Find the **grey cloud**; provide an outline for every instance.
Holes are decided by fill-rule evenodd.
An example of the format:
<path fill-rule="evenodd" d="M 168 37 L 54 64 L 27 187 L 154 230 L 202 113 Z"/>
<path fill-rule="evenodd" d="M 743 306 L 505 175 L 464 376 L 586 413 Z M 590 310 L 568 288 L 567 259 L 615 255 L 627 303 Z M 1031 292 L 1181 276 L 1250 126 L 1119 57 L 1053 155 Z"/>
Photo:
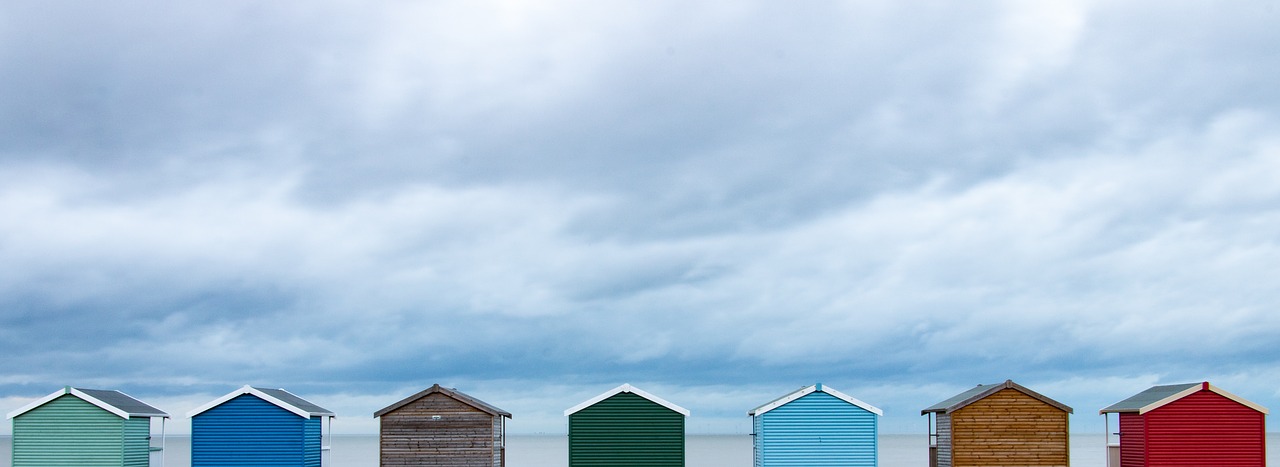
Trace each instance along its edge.
<path fill-rule="evenodd" d="M 884 396 L 886 406 L 915 411 L 911 398 L 946 397 L 962 387 L 1014 377 L 1081 394 L 1082 379 L 1135 388 L 1156 381 L 1224 377 L 1256 389 L 1260 369 L 1273 360 L 1276 206 L 1276 110 L 1273 15 L 1241 5 L 921 5 L 862 3 L 855 5 L 531 5 L 385 4 L 7 5 L 3 61 L 0 122 L 0 219 L 0 260 L 0 319 L 7 366 L 36 369 L 0 382 L 7 394 L 69 379 L 127 384 L 164 394 L 210 393 L 261 380 L 355 398 L 442 379 L 553 389 L 651 380 L 685 392 L 739 385 L 738 401 L 818 381 Z M 560 400 L 540 394 L 527 407 Z"/>

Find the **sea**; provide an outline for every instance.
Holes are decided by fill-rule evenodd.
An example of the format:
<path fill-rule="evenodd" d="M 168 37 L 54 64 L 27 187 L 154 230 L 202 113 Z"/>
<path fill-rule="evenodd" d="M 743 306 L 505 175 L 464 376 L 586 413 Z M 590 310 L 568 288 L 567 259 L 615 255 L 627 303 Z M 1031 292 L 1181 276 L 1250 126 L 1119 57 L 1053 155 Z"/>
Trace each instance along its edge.
<path fill-rule="evenodd" d="M 690 435 L 686 442 L 686 467 L 749 467 L 752 463 L 752 448 L 750 435 Z M 508 435 L 507 467 L 567 467 L 567 435 Z M 327 463 L 328 467 L 378 467 L 378 439 L 376 435 L 334 435 Z M 880 437 L 880 467 L 927 467 L 927 437 L 922 435 L 887 434 Z M 1072 467 L 1105 467 L 1104 438 L 1102 434 L 1072 434 L 1070 440 Z M 164 452 L 154 454 L 152 465 L 158 467 L 190 467 L 190 437 L 170 435 L 166 439 Z M 11 436 L 0 437 L 0 467 L 11 467 Z M 1268 464 L 1277 465 L 1276 449 L 1267 449 Z M 1267 446 L 1275 446 L 1280 434 L 1267 433 Z"/>

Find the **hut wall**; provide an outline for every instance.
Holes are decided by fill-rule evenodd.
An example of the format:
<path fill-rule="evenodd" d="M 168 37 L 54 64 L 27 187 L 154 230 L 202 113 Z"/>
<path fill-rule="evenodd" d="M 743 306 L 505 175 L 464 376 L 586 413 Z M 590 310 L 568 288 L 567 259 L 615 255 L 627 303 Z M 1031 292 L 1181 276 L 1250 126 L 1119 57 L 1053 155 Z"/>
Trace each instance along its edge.
<path fill-rule="evenodd" d="M 124 464 L 122 439 L 125 420 L 92 404 L 70 395 L 64 395 L 13 419 L 12 462 L 13 467 L 27 467 L 46 466 L 63 467 L 71 465 L 89 467 L 119 467 Z"/>
<path fill-rule="evenodd" d="M 943 413 L 937 413 L 935 422 L 937 435 L 937 467 L 952 467 L 952 446 L 951 419 L 949 414 Z"/>
<path fill-rule="evenodd" d="M 1119 413 L 1119 420 L 1121 467 L 1146 467 L 1146 451 L 1145 418 L 1137 413 Z"/>
<path fill-rule="evenodd" d="M 685 463 L 685 416 L 633 393 L 621 392 L 570 415 L 569 426 L 569 467 L 614 467 L 620 465 L 636 467 L 683 467 Z"/>
<path fill-rule="evenodd" d="M 191 467 L 234 466 L 257 466 L 319 467 L 321 459 L 320 444 L 321 421 L 318 417 L 304 418 L 249 394 L 242 394 L 192 418 Z"/>
<path fill-rule="evenodd" d="M 1262 413 L 1208 390 L 1202 390 L 1145 414 L 1147 460 L 1149 465 L 1172 466 L 1261 467 L 1265 465 L 1265 421 Z"/>
<path fill-rule="evenodd" d="M 134 417 L 123 421 L 123 466 L 128 467 L 150 467 L 150 436 L 151 422 L 150 418 L 140 417 Z"/>
<path fill-rule="evenodd" d="M 492 451 L 493 457 L 493 467 L 501 467 L 505 465 L 505 439 L 504 441 L 505 432 L 503 425 L 504 421 L 502 416 L 494 416 L 492 423 L 492 433 L 493 447 Z"/>
<path fill-rule="evenodd" d="M 815 391 L 758 416 L 762 423 L 756 437 L 761 448 L 756 451 L 758 465 L 766 467 L 799 466 L 826 466 L 875 467 L 877 462 L 877 415 L 822 391 Z"/>
<path fill-rule="evenodd" d="M 381 416 L 380 441 L 380 457 L 382 467 L 419 466 L 449 466 L 488 467 L 497 465 L 500 460 L 500 419 L 444 394 L 434 393 Z M 431 416 L 440 416 L 440 420 L 433 420 Z"/>
<path fill-rule="evenodd" d="M 1068 413 L 1014 389 L 1003 389 L 951 413 L 952 455 L 952 467 L 990 466 L 1069 467 Z"/>

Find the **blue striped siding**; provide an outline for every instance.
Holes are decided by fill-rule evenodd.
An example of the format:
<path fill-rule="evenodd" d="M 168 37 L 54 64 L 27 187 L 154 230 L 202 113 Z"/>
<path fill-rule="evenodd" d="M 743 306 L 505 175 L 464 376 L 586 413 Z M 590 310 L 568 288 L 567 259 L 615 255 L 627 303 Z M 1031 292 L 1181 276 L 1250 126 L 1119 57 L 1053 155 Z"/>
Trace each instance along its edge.
<path fill-rule="evenodd" d="M 303 467 L 320 467 L 320 417 L 304 418 L 249 394 L 243 394 L 193 417 L 192 422 L 191 467 L 274 466 Z"/>
<path fill-rule="evenodd" d="M 755 463 L 756 467 L 806 466 L 810 467 L 835 466 L 876 467 L 878 463 L 878 419 L 875 414 L 823 392 L 814 392 L 755 417 L 756 434 Z"/>

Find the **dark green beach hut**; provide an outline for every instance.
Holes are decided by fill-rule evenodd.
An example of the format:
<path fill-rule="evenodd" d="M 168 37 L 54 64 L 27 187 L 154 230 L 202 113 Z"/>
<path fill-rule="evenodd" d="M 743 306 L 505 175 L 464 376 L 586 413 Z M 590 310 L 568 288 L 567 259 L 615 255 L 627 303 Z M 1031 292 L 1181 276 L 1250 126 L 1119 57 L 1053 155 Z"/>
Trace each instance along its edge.
<path fill-rule="evenodd" d="M 680 467 L 685 466 L 685 419 L 691 413 L 687 410 L 626 383 L 565 411 L 565 415 L 569 418 L 569 467 L 609 466 Z"/>
<path fill-rule="evenodd" d="M 168 419 L 168 414 L 118 391 L 65 387 L 7 415 L 13 422 L 12 467 L 58 466 L 99 467 L 145 467 L 150 465 L 150 453 L 163 448 L 151 448 L 151 433 L 152 419 Z"/>

